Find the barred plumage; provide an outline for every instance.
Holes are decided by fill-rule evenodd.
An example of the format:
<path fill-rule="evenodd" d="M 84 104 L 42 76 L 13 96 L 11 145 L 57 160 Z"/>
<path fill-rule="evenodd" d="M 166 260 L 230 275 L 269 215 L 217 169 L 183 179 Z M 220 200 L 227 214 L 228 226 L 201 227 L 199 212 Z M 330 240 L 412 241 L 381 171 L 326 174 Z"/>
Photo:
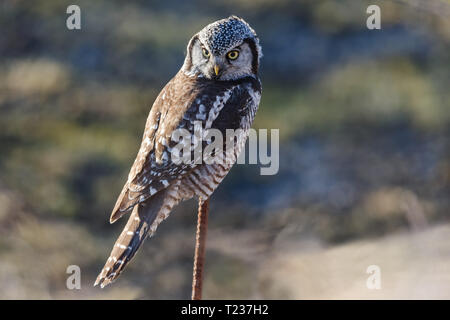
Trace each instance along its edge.
<path fill-rule="evenodd" d="M 189 199 L 195 196 L 207 200 L 233 166 L 244 144 L 259 103 L 261 92 L 261 86 L 257 73 L 261 51 L 256 35 L 246 22 L 236 17 L 230 17 L 207 26 L 190 40 L 184 65 L 174 78 L 166 85 L 156 99 L 148 117 L 140 149 L 121 193 L 112 212 L 110 222 L 114 222 L 126 213 L 131 212 L 128 222 L 115 244 L 110 256 L 95 283 L 104 286 L 115 280 L 136 252 L 147 236 L 153 235 L 157 227 L 180 201 Z M 179 163 L 172 160 L 172 153 L 178 142 L 173 135 L 176 129 L 186 129 L 193 141 L 198 140 L 195 124 L 201 124 L 201 130 L 218 129 L 225 137 L 226 129 L 241 129 L 232 148 L 217 156 L 224 161 L 215 163 L 197 163 L 195 157 L 195 143 L 189 146 L 191 161 Z M 234 63 L 224 64 L 220 57 L 213 56 L 204 62 L 196 53 L 200 47 L 207 48 L 212 51 L 220 47 L 222 56 L 226 50 L 240 48 L 243 57 Z M 223 73 L 212 75 L 210 69 L 219 63 Z M 209 145 L 209 141 L 200 141 L 202 151 Z M 245 32 L 229 34 L 239 30 Z M 226 49 L 227 44 L 232 47 Z"/>

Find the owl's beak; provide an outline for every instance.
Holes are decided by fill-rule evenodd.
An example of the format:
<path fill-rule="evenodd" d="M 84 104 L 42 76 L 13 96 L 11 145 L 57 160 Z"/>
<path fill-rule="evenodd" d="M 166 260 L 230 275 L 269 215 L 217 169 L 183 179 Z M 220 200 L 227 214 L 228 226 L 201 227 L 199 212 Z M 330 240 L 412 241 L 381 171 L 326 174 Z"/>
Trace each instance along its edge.
<path fill-rule="evenodd" d="M 218 65 L 216 65 L 218 64 L 214 65 L 214 71 L 216 76 L 220 75 L 219 74 L 220 69 Z"/>

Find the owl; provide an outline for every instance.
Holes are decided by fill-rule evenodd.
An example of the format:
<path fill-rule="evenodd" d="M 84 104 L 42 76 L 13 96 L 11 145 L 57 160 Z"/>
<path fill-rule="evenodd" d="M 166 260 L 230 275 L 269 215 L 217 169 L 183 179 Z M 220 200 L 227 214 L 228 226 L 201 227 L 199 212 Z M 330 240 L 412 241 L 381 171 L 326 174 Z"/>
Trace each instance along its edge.
<path fill-rule="evenodd" d="M 187 46 L 187 52 L 184 63 L 179 71 L 166 85 L 158 95 L 150 111 L 146 124 L 141 145 L 126 182 L 117 200 L 110 218 L 111 224 L 127 213 L 131 213 L 125 227 L 118 238 L 106 263 L 95 283 L 103 287 L 113 281 L 119 276 L 146 238 L 153 235 L 158 226 L 181 201 L 196 197 L 200 200 L 208 199 L 230 170 L 244 146 L 261 98 L 261 84 L 258 73 L 262 52 L 257 35 L 247 22 L 235 15 L 209 24 L 191 38 Z M 234 136 L 233 146 L 217 154 L 222 161 L 204 162 L 194 158 L 195 148 L 207 148 L 212 140 L 202 139 L 199 143 L 197 132 L 199 128 L 206 131 L 210 129 L 219 130 L 225 135 L 228 128 L 240 133 Z M 197 143 L 187 145 L 190 161 L 173 161 L 173 151 L 179 141 L 173 135 L 179 129 L 184 129 Z"/>

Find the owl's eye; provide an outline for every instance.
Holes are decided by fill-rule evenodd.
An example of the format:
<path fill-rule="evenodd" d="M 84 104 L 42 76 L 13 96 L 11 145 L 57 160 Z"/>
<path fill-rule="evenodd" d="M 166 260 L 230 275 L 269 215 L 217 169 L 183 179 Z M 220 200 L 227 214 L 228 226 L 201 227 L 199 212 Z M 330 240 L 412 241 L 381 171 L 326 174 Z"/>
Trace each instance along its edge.
<path fill-rule="evenodd" d="M 233 60 L 237 59 L 239 55 L 239 51 L 235 50 L 233 50 L 227 53 L 227 58 L 231 60 Z"/>
<path fill-rule="evenodd" d="M 202 53 L 205 58 L 209 58 L 210 54 L 210 53 L 207 49 L 203 48 L 202 49 Z"/>

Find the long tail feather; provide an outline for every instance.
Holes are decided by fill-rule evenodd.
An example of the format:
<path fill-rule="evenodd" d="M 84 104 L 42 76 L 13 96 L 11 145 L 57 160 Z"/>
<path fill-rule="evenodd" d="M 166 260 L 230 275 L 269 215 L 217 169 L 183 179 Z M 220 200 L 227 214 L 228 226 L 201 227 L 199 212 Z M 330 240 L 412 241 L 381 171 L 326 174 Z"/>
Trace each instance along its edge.
<path fill-rule="evenodd" d="M 159 192 L 143 203 L 137 204 L 134 208 L 124 229 L 117 240 L 106 263 L 96 280 L 94 286 L 99 284 L 102 288 L 112 282 L 118 277 L 135 254 L 147 236 L 153 234 L 160 222 L 166 218 L 172 209 L 178 202 L 177 198 L 173 195 L 177 189 L 169 188 Z"/>

